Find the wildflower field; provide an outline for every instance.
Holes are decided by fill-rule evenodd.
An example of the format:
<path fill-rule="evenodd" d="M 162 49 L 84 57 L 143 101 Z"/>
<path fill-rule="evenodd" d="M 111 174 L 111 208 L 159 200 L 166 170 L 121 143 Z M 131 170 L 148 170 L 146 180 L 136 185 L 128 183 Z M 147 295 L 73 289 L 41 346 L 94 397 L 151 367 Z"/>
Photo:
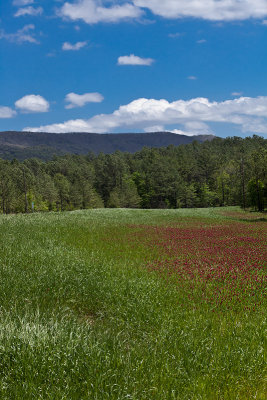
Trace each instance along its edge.
<path fill-rule="evenodd" d="M 0 399 L 132 400 L 255 399 L 266 400 L 266 269 L 267 263 L 266 240 L 266 217 L 262 214 L 244 212 L 237 208 L 218 208 L 214 209 L 146 210 L 106 209 L 41 214 L 0 216 Z"/>

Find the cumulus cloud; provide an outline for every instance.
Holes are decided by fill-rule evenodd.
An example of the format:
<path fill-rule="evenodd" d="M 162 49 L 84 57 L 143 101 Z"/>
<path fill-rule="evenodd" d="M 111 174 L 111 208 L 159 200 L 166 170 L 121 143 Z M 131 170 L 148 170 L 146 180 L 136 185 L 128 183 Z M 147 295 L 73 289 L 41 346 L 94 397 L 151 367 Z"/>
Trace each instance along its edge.
<path fill-rule="evenodd" d="M 43 8 L 41 7 L 33 8 L 35 7 L 30 6 L 29 7 L 19 8 L 15 14 L 13 15 L 16 17 L 25 16 L 29 15 L 30 16 L 37 16 L 42 14 L 43 12 Z"/>
<path fill-rule="evenodd" d="M 120 56 L 118 59 L 118 65 L 136 65 L 151 66 L 154 61 L 154 59 L 150 58 L 143 58 L 136 56 L 133 54 L 132 54 L 128 56 Z"/>
<path fill-rule="evenodd" d="M 86 46 L 87 44 L 87 42 L 85 41 L 81 42 L 78 42 L 74 44 L 72 44 L 68 42 L 64 42 L 62 46 L 62 50 L 67 51 L 77 51 Z"/>
<path fill-rule="evenodd" d="M 31 94 L 33 95 L 27 95 L 23 97 L 15 102 L 15 106 L 21 111 L 25 113 L 29 113 L 34 112 L 32 113 L 39 112 L 48 112 L 49 110 L 49 102 L 41 96 L 39 95 L 35 95 Z"/>
<path fill-rule="evenodd" d="M 32 24 L 27 24 L 29 25 L 26 25 L 15 33 L 7 33 L 3 30 L 0 30 L 0 39 L 5 39 L 11 42 L 19 43 L 20 44 L 26 42 L 37 44 L 39 44 L 39 42 L 35 37 L 35 35 L 33 31 L 36 27 Z"/>
<path fill-rule="evenodd" d="M 81 95 L 73 93 L 66 94 L 65 101 L 69 103 L 65 107 L 66 109 L 70 109 L 78 107 L 83 107 L 85 104 L 93 102 L 94 103 L 98 103 L 103 102 L 104 98 L 100 93 L 95 92 L 91 93 L 86 93 Z"/>
<path fill-rule="evenodd" d="M 119 22 L 128 19 L 134 19 L 139 18 L 148 10 L 154 14 L 168 19 L 195 18 L 203 19 L 213 21 L 225 21 L 244 20 L 253 18 L 258 19 L 266 18 L 267 14 L 267 0 L 163 0 L 76 0 L 72 2 L 65 2 L 58 12 L 59 16 L 73 20 L 82 20 L 89 24 L 93 24 L 101 22 Z M 16 0 L 19 1 L 28 1 L 26 0 Z M 169 36 L 173 38 L 178 36 Z"/>
<path fill-rule="evenodd" d="M 13 110 L 9 107 L 4 106 L 0 106 L 0 118 L 11 118 L 16 115 L 16 111 Z"/>
<path fill-rule="evenodd" d="M 263 18 L 267 16 L 267 0 L 208 0 L 149 0 L 133 0 L 133 4 L 137 7 L 146 8 L 156 15 L 171 19 L 188 17 L 199 18 L 214 21 L 221 21 L 244 20 L 252 18 Z"/>
<path fill-rule="evenodd" d="M 103 133 L 115 131 L 120 128 L 131 129 L 141 129 L 146 130 L 158 127 L 162 130 L 168 130 L 168 126 L 178 126 L 175 133 L 182 132 L 188 134 L 210 134 L 212 132 L 208 124 L 209 122 L 226 123 L 231 123 L 236 125 L 244 132 L 267 133 L 267 96 L 255 97 L 257 98 L 245 97 L 219 102 L 211 102 L 206 98 L 196 98 L 189 100 L 178 100 L 173 102 L 169 102 L 164 99 L 159 100 L 142 98 L 135 100 L 128 104 L 121 106 L 111 114 L 100 114 L 88 119 L 81 119 L 71 120 L 61 123 L 32 128 L 28 127 L 24 129 L 37 132 L 41 131 L 61 133 L 66 132 L 92 132 Z"/>
<path fill-rule="evenodd" d="M 95 24 L 100 22 L 109 23 L 113 23 L 133 18 L 138 18 L 143 14 L 142 10 L 129 2 L 121 4 L 115 4 L 109 7 L 103 7 L 103 1 L 99 0 L 78 0 L 73 3 L 66 2 L 59 11 L 59 15 L 65 18 L 73 20 L 82 20 L 86 23 L 91 24 Z"/>

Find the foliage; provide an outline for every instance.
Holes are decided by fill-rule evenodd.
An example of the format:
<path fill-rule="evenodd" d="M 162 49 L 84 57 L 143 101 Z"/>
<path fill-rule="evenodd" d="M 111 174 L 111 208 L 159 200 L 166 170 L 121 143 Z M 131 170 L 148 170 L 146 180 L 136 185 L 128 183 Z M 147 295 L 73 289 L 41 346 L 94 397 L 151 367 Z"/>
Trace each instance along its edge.
<path fill-rule="evenodd" d="M 267 175 L 266 171 L 267 159 L 266 139 L 256 136 L 243 139 L 235 137 L 224 139 L 215 138 L 211 141 L 200 143 L 196 141 L 185 145 L 162 148 L 144 148 L 134 154 L 119 152 L 95 155 L 91 152 L 87 156 L 67 155 L 45 162 L 35 159 L 30 159 L 23 162 L 0 160 L 0 201 L 2 213 L 29 212 L 33 201 L 35 210 L 41 211 L 54 210 L 70 210 L 102 207 L 129 208 L 185 208 L 239 205 L 245 208 L 251 207 L 259 211 L 265 211 L 267 196 Z"/>

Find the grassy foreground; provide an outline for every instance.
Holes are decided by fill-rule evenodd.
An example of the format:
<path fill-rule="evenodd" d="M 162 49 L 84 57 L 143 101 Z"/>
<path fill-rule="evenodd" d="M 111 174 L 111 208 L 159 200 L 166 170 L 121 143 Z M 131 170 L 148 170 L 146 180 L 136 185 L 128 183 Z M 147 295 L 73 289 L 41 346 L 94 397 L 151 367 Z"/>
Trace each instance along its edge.
<path fill-rule="evenodd" d="M 176 210 L 92 210 L 64 213 L 0 216 L 0 399 L 76 399 L 113 400 L 132 399 L 136 400 L 203 399 L 266 399 L 266 310 L 264 278 L 266 274 L 266 222 L 258 215 L 232 209 Z"/>

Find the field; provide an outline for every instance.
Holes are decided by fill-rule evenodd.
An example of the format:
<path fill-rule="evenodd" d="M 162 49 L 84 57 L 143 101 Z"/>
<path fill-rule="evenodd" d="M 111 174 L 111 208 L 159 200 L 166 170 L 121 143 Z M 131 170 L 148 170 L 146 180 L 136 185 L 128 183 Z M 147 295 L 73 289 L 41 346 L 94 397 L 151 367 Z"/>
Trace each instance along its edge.
<path fill-rule="evenodd" d="M 0 395 L 1 399 L 136 400 L 243 399 L 266 399 L 266 221 L 262 215 L 242 211 L 236 208 L 221 209 L 169 210 L 137 210 L 109 209 L 40 214 L 0 216 L 0 269 Z"/>

